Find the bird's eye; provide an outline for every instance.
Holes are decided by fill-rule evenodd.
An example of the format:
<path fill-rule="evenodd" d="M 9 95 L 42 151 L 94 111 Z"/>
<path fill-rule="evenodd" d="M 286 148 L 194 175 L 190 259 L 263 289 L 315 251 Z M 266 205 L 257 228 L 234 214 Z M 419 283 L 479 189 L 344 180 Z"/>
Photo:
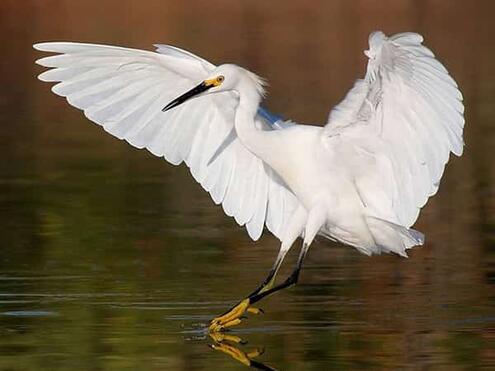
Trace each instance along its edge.
<path fill-rule="evenodd" d="M 216 79 L 218 83 L 222 83 L 224 80 L 224 76 L 221 75 L 216 78 L 218 79 Z"/>

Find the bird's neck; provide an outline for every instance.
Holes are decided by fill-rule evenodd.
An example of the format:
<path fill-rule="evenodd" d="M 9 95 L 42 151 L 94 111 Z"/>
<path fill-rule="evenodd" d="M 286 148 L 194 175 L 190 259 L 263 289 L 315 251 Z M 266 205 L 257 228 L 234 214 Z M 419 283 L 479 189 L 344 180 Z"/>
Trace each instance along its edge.
<path fill-rule="evenodd" d="M 262 159 L 265 159 L 266 150 L 269 146 L 267 133 L 270 132 L 258 129 L 255 124 L 255 118 L 261 99 L 259 92 L 254 87 L 248 86 L 242 86 L 239 90 L 239 101 L 235 116 L 235 129 L 237 134 L 243 145 L 249 149 L 254 154 Z"/>

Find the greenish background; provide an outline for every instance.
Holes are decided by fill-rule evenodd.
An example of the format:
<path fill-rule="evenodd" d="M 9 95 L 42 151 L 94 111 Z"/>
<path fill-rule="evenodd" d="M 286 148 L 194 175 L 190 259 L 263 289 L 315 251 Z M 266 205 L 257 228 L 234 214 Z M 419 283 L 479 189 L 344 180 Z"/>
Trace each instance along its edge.
<path fill-rule="evenodd" d="M 365 69 L 368 32 L 380 28 L 387 33 L 418 31 L 460 84 L 466 103 L 465 155 L 449 162 L 439 192 L 423 210 L 415 227 L 427 235 L 427 245 L 412 251 L 408 260 L 391 255 L 367 257 L 343 245 L 322 241 L 312 245 L 299 285 L 264 301 L 265 315 L 248 319 L 233 332 L 249 342 L 240 349 L 265 348 L 259 360 L 277 369 L 302 370 L 355 369 L 495 369 L 494 143 L 495 101 L 495 2 L 442 0 L 334 1 L 255 1 L 1 0 L 0 5 L 0 149 L 0 370 L 234 370 L 246 367 L 206 345 L 212 342 L 201 329 L 203 325 L 257 285 L 270 267 L 278 249 L 278 241 L 267 232 L 257 244 L 211 201 L 184 166 L 176 167 L 109 136 L 34 77 L 43 70 L 33 62 L 42 54 L 30 48 L 35 41 L 72 40 L 148 48 L 154 43 L 167 43 L 188 49 L 216 63 L 235 62 L 269 79 L 268 108 L 298 122 L 323 123 L 331 106 L 337 103 Z M 295 262 L 295 248 L 283 273 Z"/>

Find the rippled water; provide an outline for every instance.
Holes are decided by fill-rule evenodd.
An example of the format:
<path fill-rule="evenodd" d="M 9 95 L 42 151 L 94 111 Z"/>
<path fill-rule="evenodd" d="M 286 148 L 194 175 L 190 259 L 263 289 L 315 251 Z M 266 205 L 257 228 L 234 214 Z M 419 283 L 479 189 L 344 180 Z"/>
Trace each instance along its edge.
<path fill-rule="evenodd" d="M 419 1 L 415 2 L 317 2 L 313 7 L 302 1 L 237 3 L 217 1 L 183 5 L 179 2 L 73 1 L 0 2 L 0 33 L 4 52 L 0 64 L 1 78 L 0 109 L 2 159 L 0 163 L 0 370 L 233 370 L 247 367 L 236 359 L 258 348 L 257 361 L 275 369 L 314 370 L 341 369 L 495 369 L 495 288 L 493 152 L 494 145 L 495 51 L 493 47 L 492 2 Z M 449 163 L 439 194 L 428 203 L 415 227 L 427 234 L 427 245 L 411 252 L 409 260 L 389 255 L 369 258 L 338 244 L 321 241 L 312 245 L 299 285 L 261 302 L 266 314 L 251 316 L 229 334 L 248 342 L 220 347 L 205 332 L 205 324 L 255 287 L 265 276 L 279 248 L 276 240 L 266 233 L 258 243 L 252 243 L 244 231 L 222 213 L 182 167 L 175 167 L 107 136 L 33 77 L 42 70 L 32 64 L 37 54 L 29 48 L 34 41 L 61 39 L 99 42 L 147 48 L 154 42 L 170 43 L 190 49 L 216 62 L 234 60 L 271 80 L 269 108 L 290 118 L 307 122 L 324 122 L 329 107 L 338 101 L 364 69 L 367 33 L 377 27 L 389 32 L 419 30 L 459 82 L 467 99 L 466 155 Z M 295 260 L 296 248 L 286 261 L 285 275 Z"/>

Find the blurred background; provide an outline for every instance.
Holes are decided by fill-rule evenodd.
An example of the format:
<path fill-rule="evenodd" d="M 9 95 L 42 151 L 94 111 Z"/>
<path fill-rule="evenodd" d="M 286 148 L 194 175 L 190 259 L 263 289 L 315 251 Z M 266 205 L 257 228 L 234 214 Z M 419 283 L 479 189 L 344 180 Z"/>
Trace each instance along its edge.
<path fill-rule="evenodd" d="M 464 95 L 466 108 L 465 155 L 450 160 L 438 194 L 425 206 L 415 227 L 426 234 L 426 246 L 411 251 L 409 260 L 390 255 L 367 257 L 348 247 L 328 242 L 313 243 L 299 285 L 264 301 L 265 315 L 251 318 L 232 333 L 250 342 L 239 350 L 264 349 L 259 361 L 282 370 L 365 369 L 495 369 L 495 197 L 494 193 L 495 95 L 495 2 L 478 0 L 235 1 L 75 0 L 1 0 L 0 5 L 0 38 L 3 52 L 0 61 L 0 233 L 0 370 L 233 370 L 246 368 L 225 354 L 206 347 L 211 341 L 201 330 L 202 325 L 254 288 L 268 271 L 278 250 L 278 241 L 267 232 L 257 244 L 250 241 L 244 230 L 217 208 L 183 166 L 176 167 L 109 136 L 61 98 L 50 93 L 50 86 L 35 79 L 43 69 L 33 62 L 42 55 L 30 46 L 39 41 L 70 40 L 152 49 L 152 43 L 168 43 L 191 51 L 215 63 L 235 62 L 270 80 L 267 108 L 299 122 L 324 124 L 327 114 L 365 70 L 368 33 L 379 28 L 388 34 L 412 30 L 424 35 L 425 41 L 456 79 Z M 293 253 L 287 260 L 286 273 L 296 259 Z"/>

